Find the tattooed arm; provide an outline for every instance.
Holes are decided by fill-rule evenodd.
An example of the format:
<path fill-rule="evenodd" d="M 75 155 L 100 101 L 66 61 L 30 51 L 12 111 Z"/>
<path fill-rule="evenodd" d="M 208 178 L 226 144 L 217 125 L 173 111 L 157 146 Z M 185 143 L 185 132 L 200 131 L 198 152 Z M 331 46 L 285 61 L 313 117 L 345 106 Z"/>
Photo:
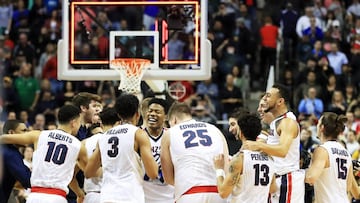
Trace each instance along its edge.
<path fill-rule="evenodd" d="M 217 179 L 217 186 L 219 194 L 222 198 L 224 198 L 228 197 L 231 193 L 235 185 L 239 182 L 241 174 L 242 174 L 243 157 L 243 153 L 240 153 L 233 157 L 229 167 L 229 171 L 225 178 L 222 176 L 218 176 Z M 223 161 L 224 156 L 223 155 L 219 155 L 214 158 L 215 169 L 223 169 L 221 168 L 220 168 L 218 163 L 222 161 Z"/>

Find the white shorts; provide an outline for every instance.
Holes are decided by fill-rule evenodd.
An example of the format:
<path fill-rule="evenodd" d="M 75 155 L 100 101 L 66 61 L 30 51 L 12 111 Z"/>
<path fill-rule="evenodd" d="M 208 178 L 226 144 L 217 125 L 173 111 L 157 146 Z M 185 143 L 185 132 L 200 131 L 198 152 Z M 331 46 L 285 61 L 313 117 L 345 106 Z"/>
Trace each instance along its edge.
<path fill-rule="evenodd" d="M 176 199 L 176 203 L 226 203 L 227 201 L 227 199 L 222 199 L 218 193 L 216 192 L 198 192 L 200 193 L 193 192 L 195 193 L 187 194 L 183 194 L 177 201 Z M 197 188 L 204 188 L 201 186 Z M 206 188 L 207 188 L 207 186 L 203 186 Z M 211 187 L 213 187 L 212 185 Z"/>
<path fill-rule="evenodd" d="M 61 203 L 67 203 L 67 201 L 65 197 L 59 195 L 51 194 L 41 193 L 37 193 L 31 192 L 33 193 L 30 193 L 27 199 L 26 203 Z"/>
<path fill-rule="evenodd" d="M 304 181 L 305 177 L 305 170 L 300 169 L 296 171 L 285 174 L 278 177 L 276 177 L 277 190 L 276 193 L 272 193 L 271 196 L 271 203 L 288 203 L 286 202 L 295 203 L 304 203 L 305 189 L 305 185 Z"/>
<path fill-rule="evenodd" d="M 90 192 L 86 193 L 83 203 L 99 203 L 100 201 L 100 192 Z"/>

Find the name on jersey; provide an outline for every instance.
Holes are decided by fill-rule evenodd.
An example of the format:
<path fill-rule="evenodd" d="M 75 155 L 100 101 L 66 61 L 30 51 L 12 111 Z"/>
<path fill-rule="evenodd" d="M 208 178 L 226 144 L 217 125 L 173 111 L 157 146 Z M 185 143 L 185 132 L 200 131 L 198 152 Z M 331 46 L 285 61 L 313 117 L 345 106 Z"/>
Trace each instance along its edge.
<path fill-rule="evenodd" d="M 332 154 L 335 154 L 343 156 L 348 157 L 349 155 L 347 150 L 344 150 L 336 148 L 331 148 Z"/>
<path fill-rule="evenodd" d="M 251 154 L 251 159 L 253 160 L 264 161 L 268 161 L 269 159 L 270 158 L 266 155 L 262 154 Z"/>
<path fill-rule="evenodd" d="M 203 123 L 195 123 L 191 124 L 188 124 L 180 125 L 180 130 L 183 130 L 189 128 L 198 128 L 205 127 L 207 126 Z"/>
<path fill-rule="evenodd" d="M 111 129 L 106 132 L 106 134 L 124 134 L 128 132 L 128 128 L 122 128 L 120 129 Z"/>
<path fill-rule="evenodd" d="M 61 134 L 53 132 L 50 132 L 48 136 L 50 138 L 59 140 L 69 142 L 67 143 L 72 143 L 72 138 L 68 136 Z"/>

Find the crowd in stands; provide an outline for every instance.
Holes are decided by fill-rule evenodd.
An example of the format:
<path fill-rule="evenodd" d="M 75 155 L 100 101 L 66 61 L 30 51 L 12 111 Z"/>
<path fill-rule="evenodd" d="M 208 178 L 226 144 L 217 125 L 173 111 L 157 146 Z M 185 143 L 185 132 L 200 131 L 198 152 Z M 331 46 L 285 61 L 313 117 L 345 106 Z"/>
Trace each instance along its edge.
<path fill-rule="evenodd" d="M 360 98 L 359 94 L 360 82 L 360 0 L 283 0 L 279 1 L 267 0 L 208 0 L 208 38 L 212 44 L 212 78 L 204 81 L 180 81 L 187 89 L 186 97 L 182 99 L 193 106 L 194 116 L 200 120 L 215 123 L 219 120 L 227 120 L 228 116 L 235 108 L 245 105 L 246 91 L 264 91 L 270 66 L 278 65 L 279 75 L 278 81 L 287 85 L 292 95 L 291 108 L 297 113 L 299 120 L 309 127 L 304 129 L 304 137 L 315 137 L 315 133 L 311 128 L 323 112 L 330 111 L 340 114 L 345 114 L 353 121 L 348 124 L 349 132 L 355 131 L 356 139 L 360 132 Z M 70 100 L 78 92 L 94 92 L 103 98 L 104 106 L 114 105 L 114 99 L 118 94 L 113 81 L 57 81 L 57 58 L 56 47 L 62 32 L 62 1 L 56 0 L 0 0 L 0 61 L 1 89 L 1 120 L 16 118 L 21 119 L 30 127 L 41 130 L 56 125 L 56 113 L 58 108 Z M 135 16 L 116 15 L 110 8 L 108 10 L 90 11 L 106 29 L 131 30 L 133 25 L 146 20 L 152 13 L 127 11 Z M 81 49 L 79 55 L 94 54 L 103 55 L 105 50 L 104 43 L 107 39 L 104 34 L 105 30 L 99 28 L 90 23 L 87 27 L 96 28 L 93 40 Z M 149 95 L 149 90 L 144 87 L 143 96 Z M 344 142 L 351 142 L 346 134 Z M 186 54 L 189 50 L 183 48 L 182 54 Z M 304 146 L 311 147 L 307 140 Z"/>

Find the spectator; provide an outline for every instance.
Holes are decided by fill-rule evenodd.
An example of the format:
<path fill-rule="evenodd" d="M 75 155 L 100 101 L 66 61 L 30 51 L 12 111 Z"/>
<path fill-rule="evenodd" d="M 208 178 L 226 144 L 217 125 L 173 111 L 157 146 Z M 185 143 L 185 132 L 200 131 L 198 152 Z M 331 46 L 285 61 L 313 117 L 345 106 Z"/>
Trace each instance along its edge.
<path fill-rule="evenodd" d="M 299 117 L 301 121 L 302 119 L 300 118 L 308 117 L 312 117 L 313 120 L 318 120 L 322 114 L 324 109 L 323 101 L 319 98 L 315 95 L 317 95 L 316 88 L 314 87 L 309 87 L 308 90 L 307 96 L 301 100 L 299 106 L 298 105 Z"/>
<path fill-rule="evenodd" d="M 62 25 L 60 20 L 62 19 L 60 18 L 59 17 L 59 11 L 57 10 L 52 10 L 51 13 L 50 18 L 46 19 L 44 23 L 44 25 L 47 29 L 49 31 L 50 37 L 51 42 L 56 43 L 61 37 L 61 29 Z"/>
<path fill-rule="evenodd" d="M 297 106 L 298 106 L 301 99 L 308 93 L 308 89 L 311 87 L 313 87 L 315 88 L 317 93 L 319 93 L 318 97 L 319 96 L 321 99 L 323 88 L 317 82 L 316 73 L 313 71 L 309 71 L 307 75 L 307 77 L 306 81 L 300 84 L 296 90 L 294 96 L 294 105 Z"/>
<path fill-rule="evenodd" d="M 311 17 L 309 18 L 310 22 L 310 26 L 302 31 L 303 36 L 307 36 L 309 39 L 311 44 L 312 44 L 313 46 L 316 41 L 320 41 L 324 38 L 324 34 L 321 28 L 317 26 L 316 25 L 316 19 L 315 17 Z"/>
<path fill-rule="evenodd" d="M 295 58 L 296 49 L 298 41 L 298 37 L 296 33 L 296 25 L 299 18 L 299 14 L 293 9 L 293 5 L 289 2 L 288 2 L 285 9 L 281 12 L 281 19 L 280 23 L 282 32 L 282 37 L 284 44 L 283 49 L 284 47 L 285 62 L 292 60 L 296 59 Z"/>
<path fill-rule="evenodd" d="M 39 83 L 31 74 L 31 64 L 27 63 L 23 63 L 21 66 L 20 75 L 15 81 L 15 87 L 19 95 L 21 109 L 33 111 L 39 99 L 40 93 L 40 88 Z"/>
<path fill-rule="evenodd" d="M 306 128 L 302 129 L 301 128 L 300 137 L 300 145 L 301 149 L 306 150 L 308 152 L 312 153 L 315 148 L 316 148 L 319 143 L 320 142 L 318 142 L 312 138 L 312 131 L 310 129 Z"/>
<path fill-rule="evenodd" d="M 12 21 L 13 13 L 13 5 L 10 0 L 4 0 L 0 2 L 0 35 L 7 34 L 9 34 L 11 30 Z"/>
<path fill-rule="evenodd" d="M 31 64 L 34 65 L 36 60 L 35 49 L 28 39 L 28 35 L 24 33 L 20 33 L 19 36 L 19 41 L 16 45 L 13 51 L 13 55 L 17 61 L 19 57 L 21 59 L 24 60 L 24 58 L 26 62 Z"/>
<path fill-rule="evenodd" d="M 332 97 L 335 91 L 338 90 L 339 90 L 339 88 L 337 84 L 337 80 L 334 74 L 329 76 L 325 87 L 323 87 L 323 93 L 322 97 L 325 105 L 325 107 L 329 105 L 331 103 Z"/>
<path fill-rule="evenodd" d="M 296 24 L 296 31 L 299 38 L 302 38 L 303 36 L 303 30 L 308 29 L 306 28 L 310 27 L 310 18 L 313 17 L 314 17 L 314 12 L 312 7 L 306 7 L 305 10 L 305 15 L 301 16 L 298 20 Z M 319 19 L 315 17 L 315 24 L 316 26 L 321 28 L 321 23 Z"/>
<path fill-rule="evenodd" d="M 318 79 L 319 84 L 323 84 L 324 88 L 327 85 L 329 78 L 331 75 L 335 75 L 334 70 L 329 64 L 328 58 L 325 56 L 323 57 L 321 57 L 317 65 L 319 70 Z"/>
<path fill-rule="evenodd" d="M 331 102 L 328 106 L 327 109 L 327 111 L 337 113 L 335 114 L 341 115 L 341 114 L 345 115 L 346 109 L 347 108 L 346 103 L 343 96 L 342 92 L 338 90 L 337 90 L 335 91 L 334 91 Z"/>
<path fill-rule="evenodd" d="M 314 43 L 313 49 L 312 49 L 311 53 L 312 57 L 313 57 L 319 60 L 321 58 L 325 55 L 325 54 L 322 48 L 322 40 L 316 40 Z"/>
<path fill-rule="evenodd" d="M 16 27 L 20 25 L 20 21 L 23 19 L 28 19 L 29 17 L 30 12 L 29 11 L 25 6 L 25 1 L 23 0 L 18 0 L 17 3 L 17 8 L 14 10 L 12 18 L 13 21 L 13 25 Z"/>
<path fill-rule="evenodd" d="M 334 71 L 336 75 L 340 75 L 342 72 L 342 68 L 343 64 L 348 64 L 348 59 L 344 53 L 340 51 L 339 52 L 338 43 L 334 42 L 332 43 L 331 44 L 331 52 L 326 56 L 328 57 L 330 66 L 333 67 Z"/>
<path fill-rule="evenodd" d="M 261 72 L 262 73 L 266 76 L 268 73 L 271 66 L 275 66 L 276 58 L 277 38 L 278 40 L 279 35 L 278 31 L 278 27 L 274 25 L 270 16 L 266 16 L 264 20 L 264 26 L 260 28 L 261 44 L 261 51 L 260 56 L 261 54 L 261 60 L 260 64 Z"/>
<path fill-rule="evenodd" d="M 228 115 L 236 108 L 242 106 L 242 94 L 241 90 L 234 86 L 234 79 L 232 75 L 230 74 L 228 74 L 226 78 L 226 81 L 225 86 L 220 92 L 221 103 L 223 108 L 223 115 L 222 113 L 223 120 L 227 120 L 228 119 Z"/>
<path fill-rule="evenodd" d="M 33 125 L 32 124 L 32 129 L 35 130 L 45 130 L 46 126 L 46 120 L 44 115 L 42 114 L 37 114 L 35 117 L 35 121 Z"/>
<path fill-rule="evenodd" d="M 360 18 L 360 5 L 359 0 L 352 0 L 352 4 L 347 8 L 347 15 L 353 15 L 357 17 L 355 18 Z"/>
<path fill-rule="evenodd" d="M 354 152 L 359 149 L 360 145 L 357 139 L 357 135 L 355 131 L 351 130 L 349 130 L 345 136 L 346 136 L 346 148 L 351 155 L 353 155 Z"/>
<path fill-rule="evenodd" d="M 16 90 L 13 85 L 13 81 L 10 77 L 6 76 L 5 76 L 2 81 L 2 87 L 1 85 L 2 90 L 3 108 L 3 113 L 6 114 L 11 111 L 17 111 L 20 102 L 19 100 L 19 96 Z"/>
<path fill-rule="evenodd" d="M 226 3 L 222 2 L 221 1 L 218 7 L 218 11 L 215 15 L 214 18 L 215 22 L 217 20 L 221 22 L 223 26 L 223 30 L 225 37 L 226 38 L 230 39 L 232 35 L 234 29 L 235 21 L 235 13 L 229 9 L 227 9 L 228 5 Z"/>
<path fill-rule="evenodd" d="M 54 44 L 50 43 L 49 42 L 46 46 L 46 48 L 45 52 L 41 53 L 38 64 L 38 66 L 36 66 L 34 72 L 35 76 L 37 79 L 41 79 L 43 73 L 44 67 L 49 59 L 53 57 L 56 53 L 56 46 Z"/>

